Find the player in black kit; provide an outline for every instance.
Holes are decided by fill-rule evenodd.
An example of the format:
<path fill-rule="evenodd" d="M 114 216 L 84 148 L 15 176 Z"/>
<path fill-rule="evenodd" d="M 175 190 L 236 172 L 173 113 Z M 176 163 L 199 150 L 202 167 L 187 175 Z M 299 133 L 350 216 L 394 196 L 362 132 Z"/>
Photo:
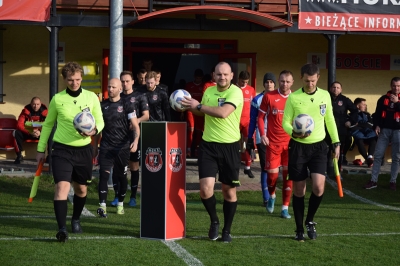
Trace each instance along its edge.
<path fill-rule="evenodd" d="M 128 71 L 124 71 L 120 73 L 120 78 L 122 85 L 123 92 L 121 93 L 121 97 L 126 101 L 131 103 L 135 109 L 138 120 L 139 126 L 142 121 L 149 121 L 149 111 L 147 99 L 146 95 L 137 91 L 138 90 L 133 90 L 134 81 L 132 72 Z M 129 206 L 134 207 L 136 206 L 136 197 L 139 180 L 139 174 L 140 146 L 139 144 L 136 151 L 130 154 L 129 164 L 129 168 L 131 173 L 131 193 L 130 197 Z M 113 178 L 113 185 L 115 193 L 115 197 L 111 204 L 113 206 L 117 206 L 118 202 L 118 197 L 119 183 L 117 178 Z"/>
<path fill-rule="evenodd" d="M 116 78 L 109 79 L 108 89 L 109 99 L 103 101 L 101 104 L 105 126 L 102 132 L 101 144 L 101 148 L 99 156 L 100 171 L 99 185 L 98 189 L 99 195 L 100 206 L 97 211 L 100 217 L 107 218 L 106 206 L 106 202 L 108 190 L 107 182 L 112 168 L 113 174 L 118 180 L 120 184 L 120 188 L 118 192 L 118 199 L 117 214 L 124 214 L 123 203 L 127 189 L 127 173 L 129 153 L 137 150 L 140 131 L 134 107 L 130 102 L 121 99 L 120 94 L 122 91 L 121 81 Z M 99 137 L 96 136 L 95 143 L 98 143 Z M 95 144 L 95 149 L 98 147 Z"/>
<path fill-rule="evenodd" d="M 137 91 L 146 95 L 148 101 L 149 109 L 149 121 L 171 121 L 169 99 L 167 93 L 157 85 L 155 80 L 157 75 L 155 72 L 151 71 L 146 74 L 146 85 L 138 88 Z"/>

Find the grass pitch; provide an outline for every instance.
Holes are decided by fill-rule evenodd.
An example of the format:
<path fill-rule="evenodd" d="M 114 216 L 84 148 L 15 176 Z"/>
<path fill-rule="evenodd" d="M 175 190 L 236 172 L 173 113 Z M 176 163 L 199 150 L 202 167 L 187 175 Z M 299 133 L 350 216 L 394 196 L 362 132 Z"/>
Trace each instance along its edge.
<path fill-rule="evenodd" d="M 37 195 L 32 203 L 27 203 L 33 178 L 0 177 L 0 265 L 400 265 L 400 259 L 397 255 L 397 243 L 400 237 L 400 191 L 389 191 L 389 176 L 381 176 L 376 189 L 366 190 L 362 186 L 371 178 L 367 175 L 344 175 L 343 186 L 345 193 L 344 198 L 339 198 L 335 189 L 327 182 L 324 197 L 315 219 L 318 238 L 314 241 L 307 239 L 303 244 L 293 240 L 295 227 L 292 208 L 288 208 L 293 219 L 280 219 L 281 194 L 278 189 L 275 213 L 269 215 L 262 206 L 261 191 L 246 191 L 238 192 L 238 206 L 232 229 L 233 242 L 228 244 L 208 240 L 207 235 L 209 224 L 209 219 L 197 193 L 187 193 L 186 228 L 186 239 L 171 241 L 145 240 L 140 238 L 140 199 L 138 207 L 133 208 L 125 204 L 125 215 L 116 215 L 116 208 L 109 206 L 107 210 L 109 214 L 107 219 L 95 217 L 81 217 L 81 223 L 85 233 L 78 235 L 71 234 L 67 243 L 58 243 L 55 238 L 57 227 L 53 210 L 53 189 L 52 178 L 47 176 L 41 178 Z M 86 207 L 92 214 L 96 213 L 98 205 L 97 182 L 90 186 Z M 222 193 L 216 192 L 219 219 L 223 223 L 222 204 Z M 72 207 L 70 203 L 68 215 L 72 216 Z M 113 191 L 110 191 L 109 200 L 113 200 Z M 66 222 L 70 228 L 70 216 Z"/>

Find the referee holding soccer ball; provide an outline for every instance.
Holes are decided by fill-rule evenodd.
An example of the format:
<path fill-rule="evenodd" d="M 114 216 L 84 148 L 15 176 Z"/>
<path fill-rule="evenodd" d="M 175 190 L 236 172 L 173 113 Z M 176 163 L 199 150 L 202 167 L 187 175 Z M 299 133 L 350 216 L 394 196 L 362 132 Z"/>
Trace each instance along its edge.
<path fill-rule="evenodd" d="M 306 64 L 301 69 L 301 79 L 303 83 L 302 88 L 290 94 L 285 106 L 283 120 L 283 128 L 291 137 L 289 144 L 289 161 L 288 165 L 289 179 L 293 181 L 293 198 L 292 203 L 296 226 L 296 241 L 304 242 L 304 229 L 303 225 L 304 215 L 304 200 L 306 189 L 306 180 L 308 176 L 308 169 L 311 174 L 312 186 L 312 192 L 309 200 L 308 211 L 305 221 L 308 237 L 313 240 L 316 239 L 317 235 L 315 228 L 314 216 L 317 211 L 322 199 L 324 191 L 328 147 L 325 141 L 325 123 L 333 143 L 335 155 L 335 158 L 339 159 L 340 149 L 340 145 L 335 120 L 333 115 L 331 99 L 328 92 L 317 87 L 317 82 L 320 76 L 318 65 L 312 64 Z M 300 114 L 308 114 L 313 118 L 315 125 L 313 133 L 304 135 L 293 132 L 292 121 Z"/>
<path fill-rule="evenodd" d="M 83 73 L 83 69 L 77 62 L 69 62 L 62 69 L 62 75 L 67 88 L 55 95 L 51 100 L 48 111 L 48 115 L 42 126 L 42 130 L 39 142 L 37 148 L 37 154 L 36 158 L 38 162 L 45 159 L 45 151 L 47 143 L 55 122 L 57 122 L 57 127 L 53 139 L 54 143 L 52 149 L 52 166 L 55 185 L 54 208 L 56 218 L 59 230 L 56 237 L 59 242 L 65 242 L 68 238 L 68 233 L 66 227 L 66 219 L 68 208 L 68 204 L 67 199 L 71 183 L 72 182 L 75 193 L 73 199 L 73 211 L 71 223 L 73 233 L 82 233 L 82 230 L 79 218 L 86 202 L 87 186 L 91 182 L 92 176 L 92 168 L 93 150 L 90 137 L 99 133 L 104 128 L 104 123 L 99 100 L 95 94 L 82 88 L 81 85 Z M 74 128 L 73 121 L 75 115 L 84 111 L 90 111 L 95 118 L 96 126 L 91 132 L 85 133 L 80 133 Z"/>

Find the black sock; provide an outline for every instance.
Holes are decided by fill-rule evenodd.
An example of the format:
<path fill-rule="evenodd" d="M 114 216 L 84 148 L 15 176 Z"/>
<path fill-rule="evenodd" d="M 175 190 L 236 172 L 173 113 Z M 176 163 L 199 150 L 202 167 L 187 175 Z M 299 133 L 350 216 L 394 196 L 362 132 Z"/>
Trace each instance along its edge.
<path fill-rule="evenodd" d="M 119 186 L 120 186 L 119 182 L 118 177 L 116 177 L 113 173 L 112 177 L 113 183 L 113 187 L 115 195 L 114 199 L 115 198 L 118 198 Z"/>
<path fill-rule="evenodd" d="M 108 191 L 108 182 L 110 174 L 110 173 L 103 170 L 100 170 L 100 174 L 98 187 L 98 191 L 99 199 L 100 203 L 106 203 Z"/>
<path fill-rule="evenodd" d="M 322 194 L 320 197 L 316 196 L 312 191 L 310 198 L 309 199 L 308 211 L 307 216 L 305 221 L 306 225 L 307 223 L 313 221 L 315 213 L 316 213 L 322 200 L 323 196 Z"/>
<path fill-rule="evenodd" d="M 303 223 L 304 213 L 304 196 L 302 197 L 296 197 L 294 194 L 292 197 L 292 205 L 295 218 L 296 227 L 296 231 L 304 231 Z"/>
<path fill-rule="evenodd" d="M 229 202 L 225 200 L 224 201 L 223 205 L 224 221 L 224 226 L 223 231 L 228 231 L 226 232 L 230 233 L 231 227 L 233 220 L 237 207 L 237 201 L 235 202 Z"/>
<path fill-rule="evenodd" d="M 219 223 L 219 221 L 216 210 L 216 200 L 215 195 L 214 195 L 207 199 L 201 199 L 203 204 L 205 207 L 210 217 L 211 223 L 215 223 L 213 222 Z"/>
<path fill-rule="evenodd" d="M 139 180 L 139 170 L 134 170 L 136 171 L 131 171 L 131 194 L 130 198 L 136 198 L 137 191 Z"/>
<path fill-rule="evenodd" d="M 86 196 L 84 197 L 80 197 L 75 194 L 74 193 L 73 204 L 73 211 L 72 220 L 79 220 L 81 214 L 83 209 L 86 202 Z"/>
<path fill-rule="evenodd" d="M 66 219 L 68 207 L 67 202 L 67 200 L 54 200 L 53 205 L 54 203 L 54 210 L 59 229 L 64 228 L 62 227 L 66 228 Z"/>

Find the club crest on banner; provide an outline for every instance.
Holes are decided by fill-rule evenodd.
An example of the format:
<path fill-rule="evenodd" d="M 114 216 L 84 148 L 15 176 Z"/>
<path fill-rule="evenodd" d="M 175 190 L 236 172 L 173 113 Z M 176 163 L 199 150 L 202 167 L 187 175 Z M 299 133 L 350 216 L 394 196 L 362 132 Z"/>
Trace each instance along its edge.
<path fill-rule="evenodd" d="M 149 147 L 146 151 L 145 165 L 147 169 L 151 172 L 157 172 L 161 169 L 163 165 L 162 156 L 162 152 L 160 148 L 153 148 Z"/>
<path fill-rule="evenodd" d="M 182 166 L 182 152 L 181 148 L 171 148 L 169 153 L 170 155 L 169 166 L 173 173 L 174 172 L 178 172 L 181 170 Z"/>

